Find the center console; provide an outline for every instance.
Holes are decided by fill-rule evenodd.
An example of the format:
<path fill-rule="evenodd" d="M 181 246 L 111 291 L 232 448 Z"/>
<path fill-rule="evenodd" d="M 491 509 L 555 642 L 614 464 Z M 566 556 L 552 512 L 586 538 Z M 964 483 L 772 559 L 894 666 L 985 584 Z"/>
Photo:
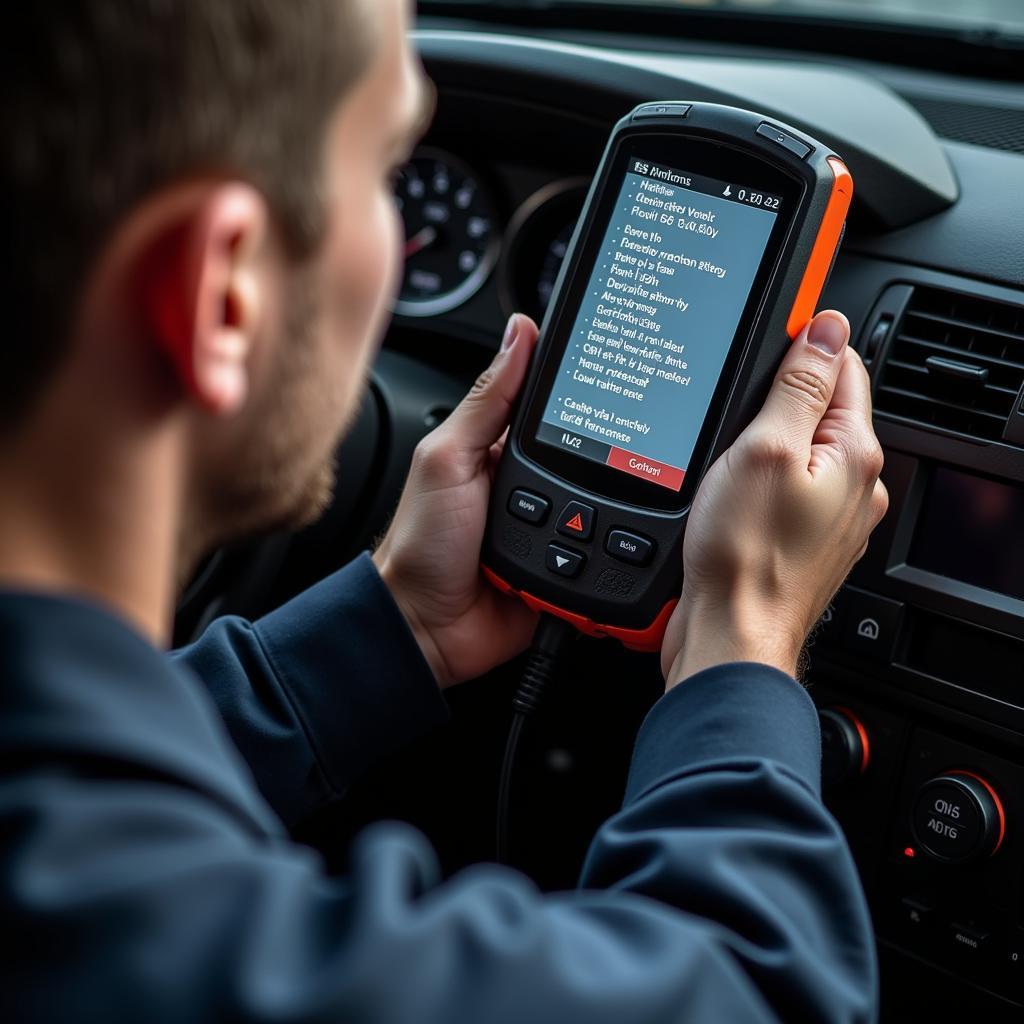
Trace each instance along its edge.
<path fill-rule="evenodd" d="M 890 492 L 891 511 L 875 533 L 868 552 L 826 614 L 810 646 L 811 690 L 821 715 L 825 798 L 845 829 L 865 882 L 883 954 L 921 970 L 922 996 L 931 972 L 949 973 L 1018 1016 L 1024 1003 L 1024 429 L 1024 305 L 1020 294 L 915 269 L 875 264 L 858 268 L 854 259 L 852 277 L 869 278 L 879 302 L 865 316 L 857 344 L 872 373 L 877 432 L 886 452 L 885 482 Z"/>

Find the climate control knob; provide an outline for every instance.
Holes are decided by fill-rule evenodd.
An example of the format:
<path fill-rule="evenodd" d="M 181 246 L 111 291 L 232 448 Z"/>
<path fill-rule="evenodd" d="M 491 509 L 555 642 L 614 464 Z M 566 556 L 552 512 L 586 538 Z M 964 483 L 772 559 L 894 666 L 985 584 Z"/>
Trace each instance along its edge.
<path fill-rule="evenodd" d="M 1006 829 L 1005 813 L 1002 802 L 993 786 L 979 775 L 966 770 L 955 770 L 927 781 L 917 793 L 912 810 L 911 826 L 914 837 L 920 848 L 933 859 L 950 864 L 963 864 L 991 857 L 1002 844 Z"/>
<path fill-rule="evenodd" d="M 869 763 L 870 749 L 867 730 L 853 712 L 843 707 L 830 707 L 819 711 L 822 751 L 822 787 L 826 790 L 849 781 L 864 773 Z"/>

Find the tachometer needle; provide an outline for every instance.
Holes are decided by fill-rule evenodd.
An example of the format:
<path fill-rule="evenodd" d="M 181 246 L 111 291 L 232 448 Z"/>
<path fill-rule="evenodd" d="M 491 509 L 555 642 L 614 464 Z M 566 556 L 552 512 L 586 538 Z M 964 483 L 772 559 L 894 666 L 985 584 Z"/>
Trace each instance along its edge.
<path fill-rule="evenodd" d="M 437 237 L 437 230 L 432 226 L 428 225 L 407 240 L 405 244 L 404 254 L 407 259 L 433 244 Z"/>

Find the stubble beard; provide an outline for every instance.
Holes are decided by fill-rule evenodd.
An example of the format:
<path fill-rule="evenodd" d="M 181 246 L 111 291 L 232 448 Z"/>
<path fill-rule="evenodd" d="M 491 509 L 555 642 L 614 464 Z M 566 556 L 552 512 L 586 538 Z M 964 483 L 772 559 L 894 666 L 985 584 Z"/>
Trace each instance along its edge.
<path fill-rule="evenodd" d="M 181 573 L 186 583 L 200 560 L 219 546 L 277 531 L 295 531 L 316 522 L 332 504 L 337 478 L 337 444 L 347 431 L 358 407 L 345 410 L 341 425 L 328 427 L 326 437 L 311 420 L 310 407 L 320 409 L 325 406 L 323 373 L 317 358 L 317 339 L 322 310 L 314 267 L 297 272 L 289 287 L 289 303 L 275 370 L 271 375 L 272 391 L 251 418 L 257 425 L 223 473 L 222 479 L 214 481 L 199 513 L 187 518 L 179 544 Z M 310 462 L 310 450 L 325 452 Z M 340 396 L 344 392 L 340 387 L 331 389 Z"/>

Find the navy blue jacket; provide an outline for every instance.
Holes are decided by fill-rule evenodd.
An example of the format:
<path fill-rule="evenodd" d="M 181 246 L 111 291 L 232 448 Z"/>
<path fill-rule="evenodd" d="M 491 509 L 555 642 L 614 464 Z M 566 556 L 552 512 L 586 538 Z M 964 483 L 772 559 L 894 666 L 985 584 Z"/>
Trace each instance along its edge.
<path fill-rule="evenodd" d="M 198 643 L 169 659 L 108 612 L 83 601 L 12 593 L 0 595 L 0 998 L 4 1021 L 198 1024 L 203 1021 L 629 1024 L 651 1022 L 869 1021 L 875 1016 L 876 970 L 868 913 L 846 843 L 819 799 L 819 741 L 814 706 L 796 681 L 771 668 L 743 663 L 710 669 L 674 689 L 652 709 L 638 737 L 624 807 L 594 837 L 577 891 L 545 896 L 516 871 L 479 865 L 442 884 L 429 844 L 411 828 L 388 823 L 368 829 L 356 843 L 349 877 L 329 878 L 315 854 L 290 842 L 286 827 L 335 797 L 375 758 L 445 719 L 446 705 L 390 595 L 366 556 L 255 625 L 235 618 L 216 621 Z"/>

